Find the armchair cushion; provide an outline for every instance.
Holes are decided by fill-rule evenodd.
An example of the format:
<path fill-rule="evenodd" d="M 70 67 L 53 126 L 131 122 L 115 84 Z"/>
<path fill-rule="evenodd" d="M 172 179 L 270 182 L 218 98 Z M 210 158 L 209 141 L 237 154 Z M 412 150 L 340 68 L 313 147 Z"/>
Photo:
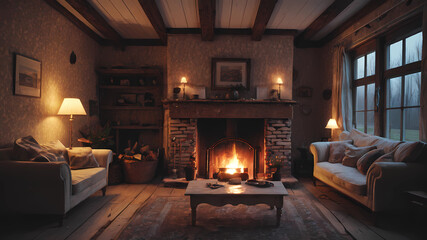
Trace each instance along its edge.
<path fill-rule="evenodd" d="M 85 169 L 71 170 L 72 182 L 72 194 L 75 195 L 93 185 L 99 181 L 103 179 L 105 179 L 106 173 L 106 168 L 101 167 L 98 167 L 94 168 L 89 168 Z"/>

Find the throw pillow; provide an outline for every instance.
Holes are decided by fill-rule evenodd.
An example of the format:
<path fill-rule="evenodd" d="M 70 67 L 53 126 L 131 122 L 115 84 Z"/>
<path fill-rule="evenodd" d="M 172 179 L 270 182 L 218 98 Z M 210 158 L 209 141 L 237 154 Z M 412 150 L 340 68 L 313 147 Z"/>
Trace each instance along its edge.
<path fill-rule="evenodd" d="M 352 146 L 347 146 L 347 147 L 345 151 L 345 155 L 342 161 L 342 164 L 346 166 L 352 167 L 356 167 L 357 162 L 363 155 L 372 150 L 376 148 L 376 146 L 358 147 L 353 146 L 351 145 Z"/>
<path fill-rule="evenodd" d="M 358 160 L 356 164 L 357 168 L 362 174 L 366 175 L 367 171 L 373 162 L 383 155 L 384 155 L 384 150 L 382 149 L 375 149 L 370 151 L 365 154 Z"/>
<path fill-rule="evenodd" d="M 31 136 L 27 136 L 27 137 L 20 138 L 16 140 L 15 139 L 13 150 L 13 156 L 14 160 L 28 161 L 32 159 L 37 156 L 40 151 L 42 150 L 40 146 L 36 140 Z"/>
<path fill-rule="evenodd" d="M 418 160 L 418 158 L 421 154 L 424 147 L 424 144 L 421 142 L 404 142 L 399 145 L 396 150 L 394 156 L 394 160 L 397 162 L 414 162 Z"/>
<path fill-rule="evenodd" d="M 41 150 L 35 157 L 31 159 L 31 161 L 40 162 L 57 162 L 62 160 L 58 160 L 57 156 L 55 154 L 45 151 Z"/>
<path fill-rule="evenodd" d="M 45 151 L 43 152 L 47 152 L 50 154 L 46 154 L 44 155 L 48 155 L 47 158 L 50 162 L 65 162 L 65 156 L 67 152 L 67 151 L 66 147 L 58 140 L 54 141 L 52 141 L 46 144 L 41 144 L 41 148 Z M 53 158 L 52 156 L 53 154 Z"/>
<path fill-rule="evenodd" d="M 374 163 L 381 162 L 394 162 L 394 152 L 390 152 L 388 153 L 387 153 L 383 155 L 376 160 L 375 159 Z"/>
<path fill-rule="evenodd" d="M 68 153 L 69 163 L 71 170 L 81 169 L 88 168 L 99 167 L 99 165 L 94 156 L 90 147 L 80 147 L 78 148 L 68 149 Z"/>
<path fill-rule="evenodd" d="M 341 163 L 344 156 L 344 153 L 347 146 L 350 145 L 349 141 L 341 141 L 337 142 L 331 142 L 329 146 L 330 146 L 329 150 L 329 157 L 328 162 L 333 163 Z"/>

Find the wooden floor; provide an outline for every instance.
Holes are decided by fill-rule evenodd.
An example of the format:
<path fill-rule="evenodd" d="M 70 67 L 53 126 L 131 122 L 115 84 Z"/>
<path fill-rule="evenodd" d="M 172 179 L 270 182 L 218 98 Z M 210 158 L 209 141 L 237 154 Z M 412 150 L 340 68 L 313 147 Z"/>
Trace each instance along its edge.
<path fill-rule="evenodd" d="M 149 199 L 159 196 L 184 196 L 185 189 L 164 187 L 162 183 L 153 183 L 149 184 L 124 184 L 108 187 L 106 196 L 103 198 L 100 191 L 95 194 L 71 210 L 65 219 L 63 227 L 58 227 L 55 218 L 47 216 L 1 216 L 0 230 L 0 239 L 115 239 L 130 220 L 136 211 L 145 205 Z M 426 235 L 427 226 L 421 217 L 414 221 L 414 215 L 380 216 L 375 218 L 368 210 L 324 185 L 314 187 L 308 178 L 291 187 L 287 187 L 289 194 L 305 194 L 309 197 L 316 198 L 316 205 L 339 232 L 346 232 L 356 239 L 423 239 Z"/>

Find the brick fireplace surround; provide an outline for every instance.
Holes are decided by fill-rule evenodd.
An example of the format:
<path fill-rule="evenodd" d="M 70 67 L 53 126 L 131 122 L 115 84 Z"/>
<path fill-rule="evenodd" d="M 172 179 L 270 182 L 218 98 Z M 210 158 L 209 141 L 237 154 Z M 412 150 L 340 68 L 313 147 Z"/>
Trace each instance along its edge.
<path fill-rule="evenodd" d="M 189 162 L 190 156 L 195 155 L 198 168 L 198 177 L 206 177 L 206 164 L 199 162 L 201 159 L 205 160 L 206 152 L 198 144 L 199 140 L 198 121 L 205 119 L 245 119 L 263 119 L 264 126 L 262 132 L 263 142 L 260 147 L 260 166 L 257 172 L 265 172 L 264 163 L 264 158 L 270 154 L 276 154 L 284 159 L 282 174 L 285 178 L 291 176 L 291 135 L 292 105 L 296 103 L 293 101 L 245 101 L 197 100 L 180 101 L 165 101 L 165 124 L 167 129 L 168 159 L 170 159 L 168 166 L 169 170 L 173 168 L 173 160 L 175 160 L 175 167 L 179 170 L 186 166 Z"/>

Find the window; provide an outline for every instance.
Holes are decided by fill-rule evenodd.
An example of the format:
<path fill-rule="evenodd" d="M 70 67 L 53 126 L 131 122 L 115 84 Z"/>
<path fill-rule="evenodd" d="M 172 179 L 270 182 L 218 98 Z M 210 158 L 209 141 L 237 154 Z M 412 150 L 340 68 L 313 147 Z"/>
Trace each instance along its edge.
<path fill-rule="evenodd" d="M 374 134 L 374 113 L 375 107 L 374 103 L 375 89 L 375 81 L 374 77 L 375 73 L 375 67 L 376 51 L 371 51 L 365 54 L 357 56 L 354 62 L 354 78 L 353 85 L 355 100 L 355 110 L 354 114 L 355 118 L 355 124 L 357 129 L 365 133 Z"/>
<path fill-rule="evenodd" d="M 385 117 L 386 121 L 385 128 L 385 136 L 392 139 L 399 140 L 410 140 L 415 141 L 419 140 L 419 119 L 420 109 L 421 67 L 420 63 L 422 50 L 422 32 L 418 32 L 397 41 L 392 42 L 386 46 L 386 69 L 385 73 L 386 79 L 386 96 Z"/>
<path fill-rule="evenodd" d="M 411 22 L 408 22 L 396 29 L 362 45 L 352 50 L 353 62 L 353 103 L 354 109 L 353 122 L 357 130 L 370 134 L 376 134 L 397 140 L 418 141 L 419 137 L 420 100 L 421 90 L 421 66 L 423 35 L 421 31 L 422 21 L 420 15 Z"/>

